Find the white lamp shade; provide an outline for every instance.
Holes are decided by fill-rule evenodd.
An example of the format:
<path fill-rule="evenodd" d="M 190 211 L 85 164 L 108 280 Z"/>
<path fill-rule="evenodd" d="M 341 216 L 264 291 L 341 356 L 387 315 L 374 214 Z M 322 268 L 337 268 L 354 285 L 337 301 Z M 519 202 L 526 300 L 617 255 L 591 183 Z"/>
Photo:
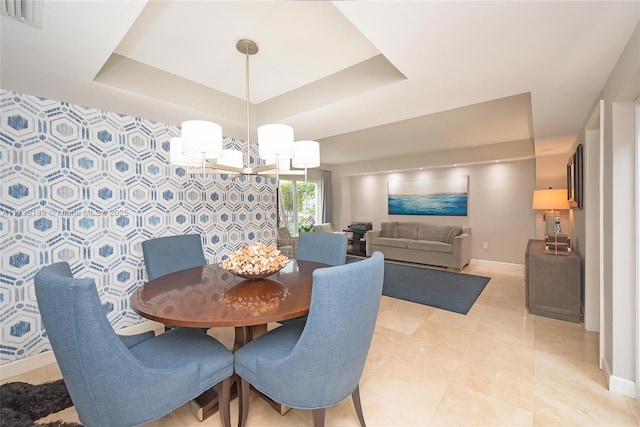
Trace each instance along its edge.
<path fill-rule="evenodd" d="M 320 166 L 320 162 L 319 143 L 315 141 L 305 140 L 300 141 L 296 141 L 294 145 L 294 156 L 292 160 L 292 166 L 298 168 L 314 168 Z"/>
<path fill-rule="evenodd" d="M 222 130 L 221 126 L 213 122 L 198 120 L 190 120 L 182 122 L 182 135 L 183 153 L 185 156 L 200 159 L 204 156 L 205 159 L 215 159 L 222 156 Z"/>
<path fill-rule="evenodd" d="M 274 161 L 277 159 L 289 159 L 293 157 L 294 147 L 294 136 L 292 127 L 284 124 L 269 124 L 258 127 L 259 158 L 269 161 Z"/>
<path fill-rule="evenodd" d="M 170 164 L 181 166 L 185 166 L 194 165 L 198 163 L 195 159 L 183 155 L 183 148 L 182 139 L 178 137 L 170 138 Z"/>
<path fill-rule="evenodd" d="M 233 149 L 222 149 L 222 156 L 217 160 L 216 164 L 227 166 L 239 168 L 243 168 L 243 154 L 241 151 Z"/>

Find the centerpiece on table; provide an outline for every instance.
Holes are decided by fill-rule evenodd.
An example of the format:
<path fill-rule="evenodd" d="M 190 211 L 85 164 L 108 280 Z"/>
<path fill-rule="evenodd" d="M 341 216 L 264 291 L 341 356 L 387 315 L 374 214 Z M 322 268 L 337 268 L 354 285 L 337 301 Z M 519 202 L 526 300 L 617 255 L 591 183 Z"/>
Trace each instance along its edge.
<path fill-rule="evenodd" d="M 282 269 L 288 261 L 288 257 L 282 254 L 280 250 L 275 246 L 257 242 L 243 247 L 239 250 L 232 253 L 229 258 L 222 261 L 221 266 L 224 269 L 240 277 L 247 279 L 262 279 L 275 273 Z"/>

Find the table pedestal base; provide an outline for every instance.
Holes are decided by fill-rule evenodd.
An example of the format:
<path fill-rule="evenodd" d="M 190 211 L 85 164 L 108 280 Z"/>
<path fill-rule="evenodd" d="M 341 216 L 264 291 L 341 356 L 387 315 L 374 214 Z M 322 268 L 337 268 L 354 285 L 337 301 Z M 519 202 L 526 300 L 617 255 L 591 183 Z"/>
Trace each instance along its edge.
<path fill-rule="evenodd" d="M 201 422 L 213 415 L 219 411 L 218 398 L 217 392 L 215 388 L 211 388 L 194 399 L 190 403 L 190 409 L 193 415 Z"/>

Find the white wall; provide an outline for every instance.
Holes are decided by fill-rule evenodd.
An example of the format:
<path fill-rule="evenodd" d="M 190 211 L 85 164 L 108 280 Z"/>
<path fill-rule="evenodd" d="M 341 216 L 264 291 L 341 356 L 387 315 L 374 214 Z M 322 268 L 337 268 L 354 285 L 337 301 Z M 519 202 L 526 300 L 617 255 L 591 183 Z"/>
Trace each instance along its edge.
<path fill-rule="evenodd" d="M 381 222 L 392 220 L 431 222 L 436 223 L 470 225 L 472 230 L 472 258 L 500 262 L 522 264 L 527 241 L 535 236 L 535 224 L 536 212 L 531 209 L 532 197 L 535 184 L 535 160 L 525 160 L 454 167 L 447 167 L 392 173 L 384 173 L 341 177 L 342 208 L 340 216 L 342 228 L 352 221 L 371 221 L 375 229 L 380 227 Z M 468 216 L 443 216 L 387 215 L 387 181 L 396 179 L 413 180 L 429 177 L 453 175 L 469 175 Z M 483 250 L 483 242 L 487 242 L 488 248 Z"/>
<path fill-rule="evenodd" d="M 635 191 L 635 140 L 634 101 L 640 94 L 640 24 L 638 25 L 613 70 L 602 91 L 605 112 L 603 129 L 604 145 L 604 231 L 603 235 L 604 255 L 603 271 L 604 275 L 604 322 L 603 327 L 606 338 L 604 345 L 603 366 L 611 390 L 631 396 L 635 396 L 635 382 L 638 360 L 635 340 L 638 314 L 636 305 L 635 248 L 632 237 L 636 230 L 634 201 Z"/>

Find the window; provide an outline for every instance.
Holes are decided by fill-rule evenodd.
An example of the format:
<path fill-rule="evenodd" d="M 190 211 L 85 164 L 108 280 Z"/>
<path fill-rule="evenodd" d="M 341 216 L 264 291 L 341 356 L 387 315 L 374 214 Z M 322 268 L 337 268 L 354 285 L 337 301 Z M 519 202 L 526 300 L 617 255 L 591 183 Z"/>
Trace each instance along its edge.
<path fill-rule="evenodd" d="M 297 235 L 299 231 L 309 231 L 309 229 L 318 219 L 319 195 L 319 182 L 315 181 L 280 180 L 280 188 L 281 192 L 280 203 L 280 222 L 279 226 L 286 226 L 293 235 Z"/>

